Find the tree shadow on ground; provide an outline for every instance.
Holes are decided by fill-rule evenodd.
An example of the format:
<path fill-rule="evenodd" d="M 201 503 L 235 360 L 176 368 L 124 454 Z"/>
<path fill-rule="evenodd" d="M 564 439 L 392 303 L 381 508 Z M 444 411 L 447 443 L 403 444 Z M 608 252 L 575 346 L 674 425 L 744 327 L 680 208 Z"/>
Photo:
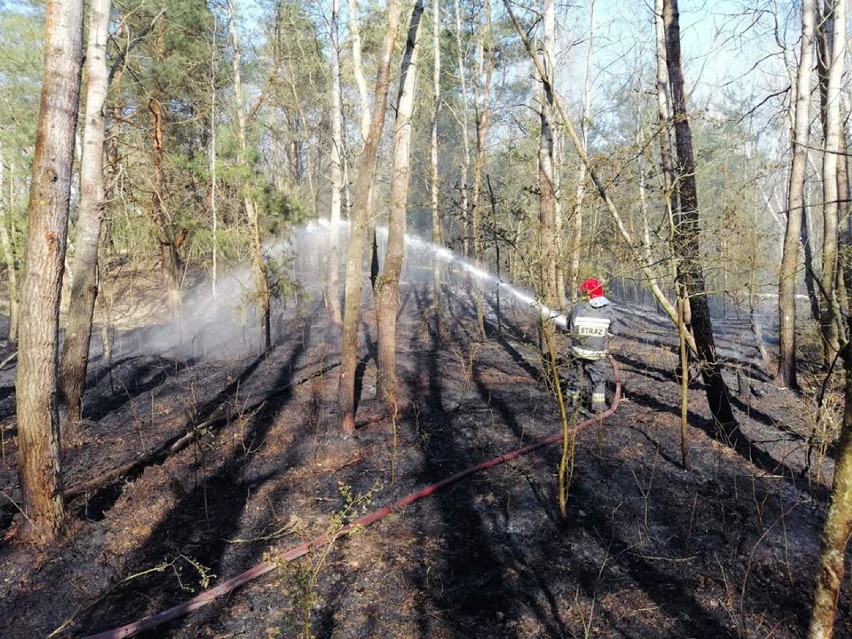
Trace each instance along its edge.
<path fill-rule="evenodd" d="M 170 377 L 191 368 L 198 363 L 197 359 L 178 360 L 160 356 L 149 356 L 149 357 L 126 359 L 113 365 L 108 373 L 112 379 L 115 371 L 127 365 L 129 369 L 126 377 L 119 381 L 120 390 L 109 398 L 101 398 L 90 407 L 84 398 L 83 418 L 93 421 L 99 421 L 135 398 L 163 385 Z"/>
<path fill-rule="evenodd" d="M 803 483 L 807 484 L 807 489 L 811 490 L 813 495 L 823 500 L 827 499 L 827 491 L 825 487 L 808 482 L 802 471 L 775 457 L 771 451 L 764 449 L 743 432 L 742 428 L 737 428 L 734 439 L 727 437 L 714 425 L 713 421 L 694 411 L 688 410 L 687 423 L 699 428 L 710 437 L 730 448 L 743 458 L 768 473 L 781 475 L 793 486 L 799 489 L 804 489 Z M 662 401 L 657 397 L 630 388 L 629 394 L 631 402 L 657 414 L 670 414 L 674 420 L 680 419 L 680 409 L 669 402 Z M 620 354 L 614 358 L 624 365 L 639 368 L 644 376 L 654 376 L 653 371 L 649 374 L 648 368 L 645 364 Z M 777 426 L 771 420 L 767 417 L 767 424 Z"/>
<path fill-rule="evenodd" d="M 183 562 L 189 574 L 195 567 L 200 578 L 202 569 L 217 575 L 223 572 L 223 558 L 230 544 L 229 540 L 240 527 L 240 521 L 249 496 L 281 472 L 281 468 L 274 468 L 265 473 L 248 478 L 245 469 L 252 457 L 235 448 L 231 459 L 209 461 L 219 466 L 216 472 L 206 478 L 202 468 L 201 481 L 188 491 L 179 477 L 172 480 L 178 496 L 174 506 L 125 562 L 127 572 L 147 570 L 169 559 L 177 566 Z M 80 618 L 81 628 L 96 628 L 135 616 L 143 616 L 178 602 L 187 596 L 168 570 L 152 573 L 109 592 L 106 604 Z M 294 347 L 275 382 L 276 393 L 266 399 L 261 409 L 251 417 L 250 438 L 261 443 L 274 424 L 277 413 L 292 398 L 293 382 L 292 371 L 304 352 L 304 345 L 310 338 L 309 334 L 306 340 L 293 340 Z M 234 392 L 239 380 L 236 381 L 203 408 L 202 413 L 211 414 L 222 400 Z M 246 545 L 242 560 L 257 560 L 267 544 L 262 542 Z M 293 467 L 303 462 L 298 447 L 293 447 L 280 462 Z M 162 637 L 182 626 L 185 620 L 179 620 L 148 635 L 152 637 Z M 243 381 L 256 370 L 264 357 L 255 360 L 240 377 Z M 137 592 L 158 593 L 156 597 L 139 598 Z M 184 554 L 187 548 L 196 551 L 190 556 Z"/>

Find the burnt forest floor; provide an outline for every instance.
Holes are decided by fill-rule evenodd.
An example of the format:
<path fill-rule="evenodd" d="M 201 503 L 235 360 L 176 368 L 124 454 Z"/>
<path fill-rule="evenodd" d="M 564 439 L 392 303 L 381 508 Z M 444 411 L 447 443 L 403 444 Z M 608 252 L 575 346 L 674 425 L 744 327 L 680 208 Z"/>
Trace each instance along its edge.
<path fill-rule="evenodd" d="M 554 444 L 467 477 L 352 534 L 340 534 L 341 525 L 456 473 L 562 431 L 558 403 L 541 373 L 534 318 L 524 309 L 488 306 L 487 339 L 477 338 L 471 298 L 446 296 L 439 326 L 426 288 L 404 287 L 398 329 L 399 398 L 395 416 L 375 399 L 374 318 L 365 311 L 356 435 L 341 438 L 336 410 L 340 333 L 315 301 L 277 311 L 274 349 L 266 357 L 176 353 L 144 354 L 130 349 L 132 332 L 116 343 L 111 360 L 93 359 L 78 444 L 64 449 L 63 466 L 71 523 L 66 541 L 41 552 L 27 545 L 18 533 L 14 361 L 0 372 L 3 455 L 0 465 L 0 636 L 10 639 L 86 637 L 166 610 L 266 560 L 278 567 L 206 606 L 139 635 L 150 638 L 505 638 L 804 638 L 832 472 L 831 455 L 807 458 L 812 426 L 801 397 L 775 387 L 755 367 L 756 352 L 745 321 L 719 321 L 717 334 L 731 390 L 737 390 L 736 368 L 751 378 L 751 390 L 733 398 L 740 426 L 735 447 L 720 440 L 710 426 L 704 389 L 696 380 L 689 389 L 689 471 L 681 465 L 680 407 L 675 330 L 652 310 L 618 305 L 624 327 L 613 348 L 625 395 L 614 414 L 578 433 L 566 517 L 560 517 L 556 485 L 561 446 Z M 852 608 L 846 580 L 835 637 L 852 637 Z M 327 532 L 332 542 L 288 563 L 282 553 Z"/>

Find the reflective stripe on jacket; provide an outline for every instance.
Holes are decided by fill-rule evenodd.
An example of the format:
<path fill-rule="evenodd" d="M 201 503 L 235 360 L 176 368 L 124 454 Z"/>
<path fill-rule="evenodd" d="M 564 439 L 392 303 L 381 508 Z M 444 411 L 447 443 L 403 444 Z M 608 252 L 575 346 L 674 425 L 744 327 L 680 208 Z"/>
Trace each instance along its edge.
<path fill-rule="evenodd" d="M 572 353 L 579 358 L 590 360 L 602 359 L 606 356 L 609 337 L 617 331 L 617 324 L 614 312 L 608 300 L 604 297 L 599 297 L 579 302 L 572 308 L 568 323 L 568 331 L 572 338 Z"/>

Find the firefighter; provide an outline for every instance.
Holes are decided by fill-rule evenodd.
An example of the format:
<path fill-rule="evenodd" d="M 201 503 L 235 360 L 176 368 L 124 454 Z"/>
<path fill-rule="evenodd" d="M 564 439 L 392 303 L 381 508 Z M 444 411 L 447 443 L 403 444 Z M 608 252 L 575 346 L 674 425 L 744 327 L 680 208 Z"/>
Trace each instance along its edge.
<path fill-rule="evenodd" d="M 581 389 L 586 379 L 591 387 L 591 409 L 593 413 L 599 414 L 605 411 L 606 359 L 610 338 L 618 332 L 618 322 L 611 302 L 605 297 L 602 283 L 598 279 L 590 278 L 582 282 L 579 288 L 580 298 L 570 311 L 565 329 L 571 337 L 571 355 L 568 368 L 568 385 L 567 394 L 570 401 L 576 405 L 580 400 Z"/>

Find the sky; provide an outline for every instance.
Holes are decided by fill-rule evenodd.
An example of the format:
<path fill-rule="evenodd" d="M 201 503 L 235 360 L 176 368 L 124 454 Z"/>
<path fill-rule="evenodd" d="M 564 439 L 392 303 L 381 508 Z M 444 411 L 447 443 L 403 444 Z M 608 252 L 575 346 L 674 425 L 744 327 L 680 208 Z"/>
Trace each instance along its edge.
<path fill-rule="evenodd" d="M 763 87 L 783 69 L 780 53 L 773 33 L 774 19 L 770 11 L 773 2 L 730 0 L 679 0 L 681 45 L 687 83 L 694 91 L 707 96 L 722 90 L 733 90 L 741 94 Z M 596 0 L 596 49 L 595 58 L 597 69 L 620 68 L 625 51 L 653 62 L 653 0 Z M 787 37 L 796 38 L 795 30 Z M 583 19 L 588 22 L 588 8 Z"/>

